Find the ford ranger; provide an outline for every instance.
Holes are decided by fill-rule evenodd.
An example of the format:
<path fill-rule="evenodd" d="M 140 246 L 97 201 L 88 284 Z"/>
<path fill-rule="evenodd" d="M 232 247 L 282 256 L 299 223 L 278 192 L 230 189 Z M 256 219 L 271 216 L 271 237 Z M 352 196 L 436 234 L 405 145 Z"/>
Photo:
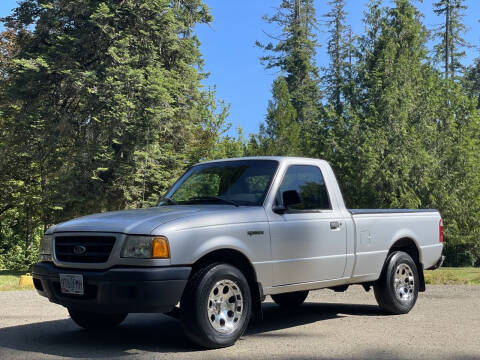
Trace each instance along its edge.
<path fill-rule="evenodd" d="M 195 343 L 203 347 L 214 348 L 232 345 L 243 334 L 252 316 L 262 318 L 261 304 L 268 294 L 279 305 L 286 308 L 301 306 L 310 290 L 326 288 L 344 292 L 351 284 L 361 284 L 367 291 L 372 287 L 379 306 L 389 314 L 403 314 L 409 312 L 416 302 L 418 293 L 425 290 L 423 270 L 437 268 L 442 262 L 443 223 L 437 210 L 386 209 L 372 210 L 346 208 L 332 169 L 325 160 L 288 157 L 251 157 L 204 162 L 190 167 L 153 208 L 109 212 L 82 217 L 53 226 L 47 230 L 41 243 L 41 261 L 33 266 L 33 277 L 36 290 L 51 301 L 66 307 L 73 321 L 87 330 L 103 330 L 119 325 L 129 313 L 168 313 L 181 319 L 186 335 Z"/>

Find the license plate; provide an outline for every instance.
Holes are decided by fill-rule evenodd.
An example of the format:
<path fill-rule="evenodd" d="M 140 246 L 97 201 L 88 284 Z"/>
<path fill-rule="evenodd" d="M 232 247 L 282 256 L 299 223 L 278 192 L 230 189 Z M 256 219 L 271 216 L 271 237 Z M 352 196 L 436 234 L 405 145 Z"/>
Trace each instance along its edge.
<path fill-rule="evenodd" d="M 83 295 L 84 291 L 83 276 L 79 274 L 60 274 L 60 282 L 61 292 L 65 294 Z"/>

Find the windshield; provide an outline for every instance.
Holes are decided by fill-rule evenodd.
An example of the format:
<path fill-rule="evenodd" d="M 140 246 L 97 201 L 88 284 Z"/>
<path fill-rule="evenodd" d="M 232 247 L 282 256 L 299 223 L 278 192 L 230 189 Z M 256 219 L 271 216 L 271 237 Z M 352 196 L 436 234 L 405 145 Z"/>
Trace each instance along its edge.
<path fill-rule="evenodd" d="M 267 192 L 274 174 L 278 166 L 278 162 L 273 160 L 239 160 L 237 161 L 227 161 L 202 164 L 194 166 L 185 173 L 165 196 L 159 204 L 160 206 L 174 204 L 180 205 L 195 204 L 222 204 L 240 206 L 262 206 Z"/>

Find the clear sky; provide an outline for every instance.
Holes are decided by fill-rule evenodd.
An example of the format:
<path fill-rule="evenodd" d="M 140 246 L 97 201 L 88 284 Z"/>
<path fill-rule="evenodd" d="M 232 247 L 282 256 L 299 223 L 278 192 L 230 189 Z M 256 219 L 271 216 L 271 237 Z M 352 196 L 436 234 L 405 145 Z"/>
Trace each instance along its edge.
<path fill-rule="evenodd" d="M 234 126 L 230 134 L 235 135 L 235 129 L 239 124 L 243 129 L 245 134 L 258 131 L 258 125 L 265 117 L 267 103 L 271 96 L 271 83 L 278 74 L 275 70 L 265 71 L 257 59 L 262 55 L 262 51 L 254 46 L 255 40 L 265 41 L 266 37 L 263 31 L 273 34 L 278 30 L 263 22 L 262 16 L 272 13 L 281 0 L 204 0 L 211 9 L 214 19 L 213 24 L 197 26 L 196 31 L 202 44 L 201 48 L 205 61 L 205 71 L 210 73 L 210 77 L 204 82 L 205 86 L 216 85 L 218 98 L 223 99 L 231 105 L 229 120 Z M 469 64 L 474 58 L 479 56 L 480 38 L 480 0 L 466 0 L 467 9 L 464 20 L 468 28 L 466 39 L 477 48 L 467 49 L 465 64 Z M 355 34 L 361 34 L 363 30 L 362 16 L 367 0 L 346 0 L 347 19 Z M 432 4 L 436 0 L 424 0 L 422 4 L 419 0 L 416 4 L 425 17 L 424 23 L 430 30 L 441 23 L 441 19 L 435 16 L 432 11 Z M 17 0 L 0 0 L 0 17 L 7 16 L 16 5 Z M 328 11 L 328 0 L 315 0 L 318 19 Z M 328 63 L 324 45 L 318 50 L 317 65 L 325 67 Z M 322 29 L 317 38 L 322 46 L 326 41 L 326 29 Z M 387 0 L 386 5 L 391 3 Z"/>

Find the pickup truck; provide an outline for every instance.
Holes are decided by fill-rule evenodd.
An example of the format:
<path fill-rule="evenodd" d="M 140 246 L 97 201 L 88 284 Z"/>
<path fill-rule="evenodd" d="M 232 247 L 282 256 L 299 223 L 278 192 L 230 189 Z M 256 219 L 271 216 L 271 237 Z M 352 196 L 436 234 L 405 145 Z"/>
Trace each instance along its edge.
<path fill-rule="evenodd" d="M 425 291 L 423 270 L 438 268 L 442 262 L 443 223 L 437 210 L 370 210 L 346 208 L 332 168 L 324 160 L 289 157 L 247 157 L 205 162 L 193 166 L 172 186 L 156 207 L 94 214 L 55 225 L 47 230 L 41 243 L 41 261 L 32 267 L 33 279 L 36 290 L 51 301 L 66 307 L 73 321 L 87 330 L 105 330 L 119 325 L 129 313 L 168 313 L 181 319 L 186 335 L 195 343 L 203 347 L 216 348 L 232 345 L 243 333 L 252 317 L 261 318 L 263 302 L 268 294 L 279 305 L 285 308 L 301 306 L 310 290 L 326 288 L 344 292 L 351 284 L 361 284 L 367 291 L 372 287 L 379 306 L 389 314 L 405 314 L 413 308 L 419 292 Z"/>

